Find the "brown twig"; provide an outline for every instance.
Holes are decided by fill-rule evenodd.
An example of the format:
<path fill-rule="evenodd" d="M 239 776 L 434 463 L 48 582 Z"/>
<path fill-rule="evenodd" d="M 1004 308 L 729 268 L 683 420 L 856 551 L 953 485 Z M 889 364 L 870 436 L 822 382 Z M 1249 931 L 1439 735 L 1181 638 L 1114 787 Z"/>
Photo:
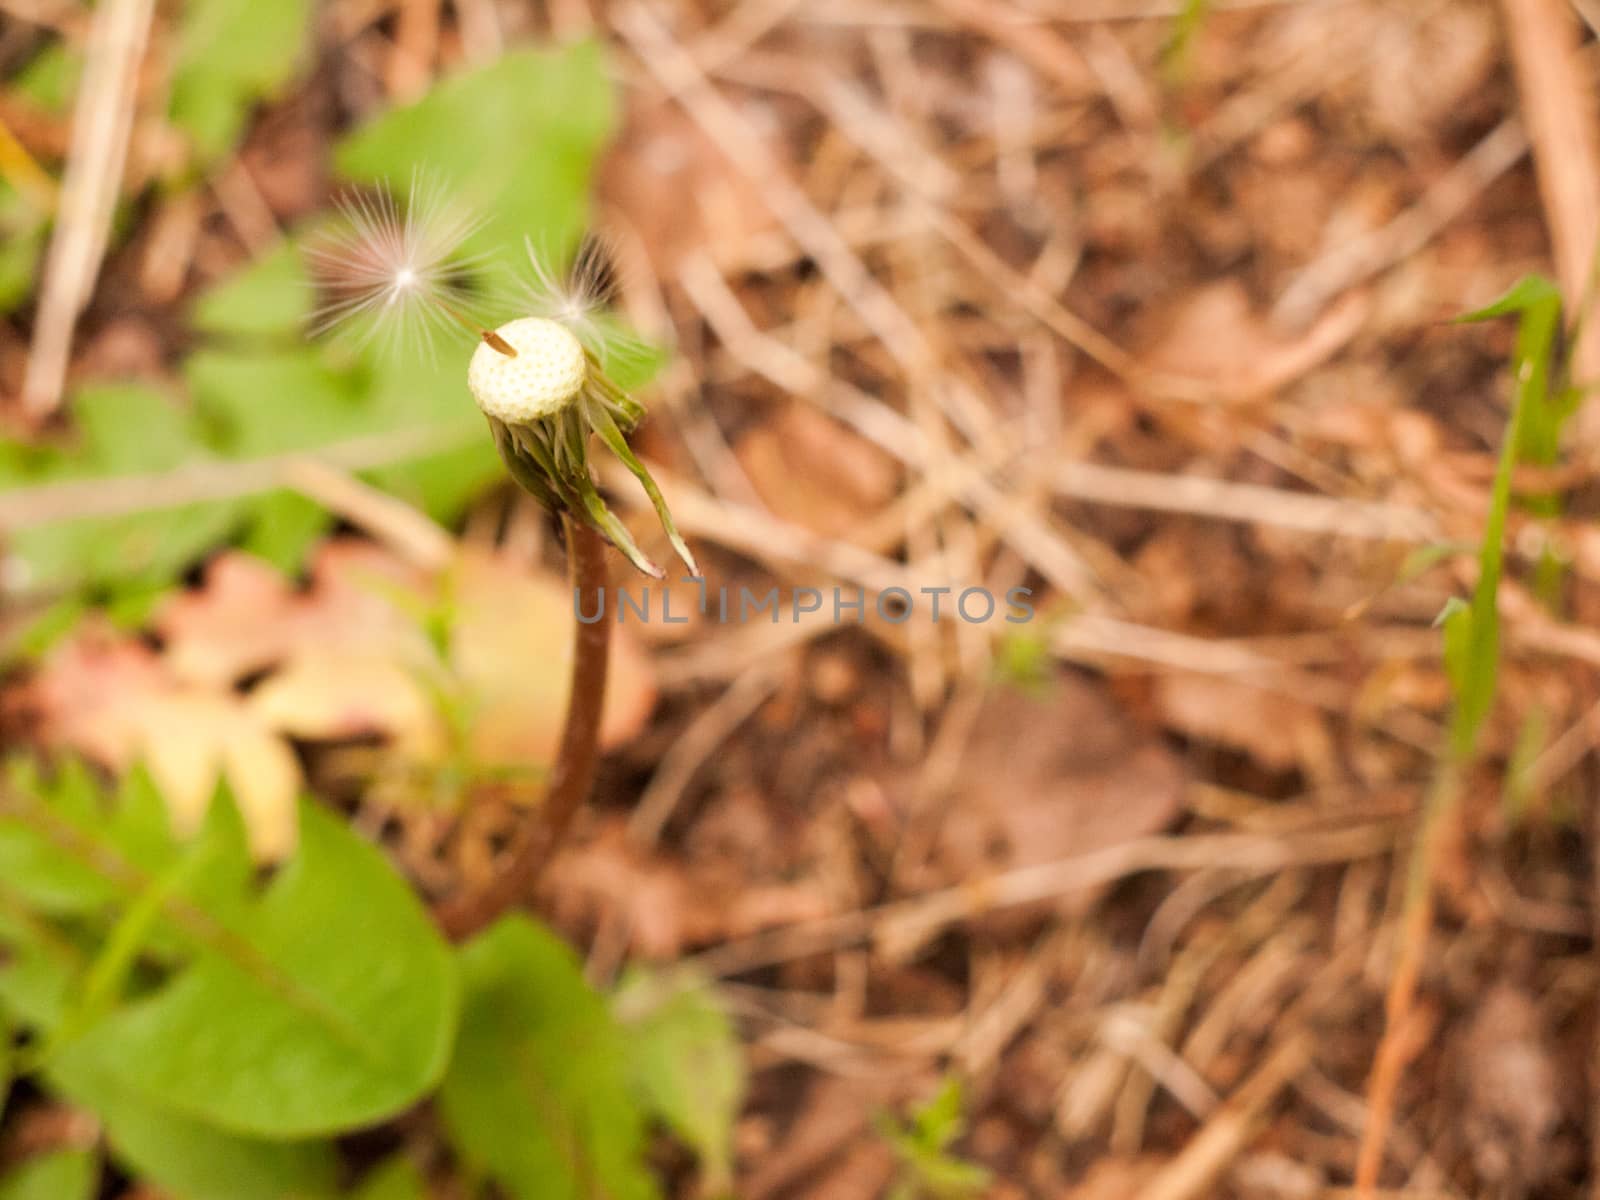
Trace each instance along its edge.
<path fill-rule="evenodd" d="M 1533 149 L 1555 268 L 1570 315 L 1579 313 L 1590 300 L 1600 226 L 1600 136 L 1593 116 L 1594 92 L 1582 60 L 1581 25 L 1566 0 L 1501 0 L 1523 116 Z M 1600 374 L 1600 328 L 1590 319 L 1580 333 L 1571 358 L 1576 379 L 1589 380 Z M 1580 418 L 1581 443 L 1591 448 L 1600 429 L 1600 411 L 1590 404 Z"/>
<path fill-rule="evenodd" d="M 43 421 L 61 401 L 75 324 L 93 289 L 109 237 L 133 126 L 138 72 L 153 15 L 153 0 L 119 0 L 96 8 L 86 49 L 83 79 L 74 108 L 72 142 L 41 286 L 30 356 L 22 392 L 21 413 L 32 422 Z"/>
<path fill-rule="evenodd" d="M 610 621 L 602 619 L 587 623 L 576 620 L 570 690 L 566 719 L 546 794 L 524 824 L 497 875 L 483 888 L 440 905 L 434 910 L 437 923 L 453 939 L 463 941 L 530 897 L 545 867 L 563 841 L 575 817 L 589 796 L 598 758 L 598 744 L 608 662 Z M 608 579 L 607 543 L 595 530 L 564 515 L 570 575 L 580 613 L 597 613 Z"/>

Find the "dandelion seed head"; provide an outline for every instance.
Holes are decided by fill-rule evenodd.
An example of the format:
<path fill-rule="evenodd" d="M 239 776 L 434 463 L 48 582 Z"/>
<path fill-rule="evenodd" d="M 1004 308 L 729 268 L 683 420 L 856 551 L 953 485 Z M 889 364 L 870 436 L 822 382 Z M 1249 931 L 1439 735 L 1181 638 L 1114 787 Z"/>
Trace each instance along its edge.
<path fill-rule="evenodd" d="M 517 352 L 512 358 L 486 344 L 479 344 L 468 366 L 468 385 L 479 408 L 490 417 L 513 427 L 551 415 L 569 406 L 582 391 L 589 374 L 588 355 L 578 337 L 563 323 L 542 317 L 527 317 L 509 321 L 494 332 Z"/>
<path fill-rule="evenodd" d="M 338 201 L 339 224 L 311 240 L 305 250 L 313 273 L 328 298 L 313 316 L 313 333 L 352 328 L 363 341 L 382 333 L 394 339 L 413 337 L 431 348 L 434 333 L 450 328 L 472 301 L 464 282 L 478 260 L 461 255 L 461 248 L 481 223 L 449 202 L 440 186 L 414 175 L 403 210 L 389 191 L 348 196 Z"/>

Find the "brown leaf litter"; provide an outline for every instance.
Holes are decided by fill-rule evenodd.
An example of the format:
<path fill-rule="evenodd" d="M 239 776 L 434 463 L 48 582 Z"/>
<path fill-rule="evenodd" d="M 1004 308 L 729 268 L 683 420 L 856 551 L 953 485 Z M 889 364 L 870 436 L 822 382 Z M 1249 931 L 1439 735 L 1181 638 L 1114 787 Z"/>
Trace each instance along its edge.
<path fill-rule="evenodd" d="M 41 740 L 119 771 L 144 760 L 160 785 L 180 829 L 196 828 L 220 777 L 230 780 L 260 858 L 279 859 L 294 843 L 294 802 L 306 783 L 292 743 L 380 738 L 401 761 L 421 770 L 453 763 L 482 774 L 541 771 L 554 751 L 564 710 L 572 629 L 570 592 L 557 578 L 468 547 L 448 570 L 432 580 L 371 542 L 335 539 L 317 550 L 303 590 L 262 561 L 231 552 L 213 560 L 201 585 L 173 596 L 153 621 L 160 646 L 97 625 L 76 634 L 46 657 L 12 702 L 32 712 Z M 618 633 L 601 737 L 608 747 L 627 742 L 647 719 L 655 697 L 648 661 L 624 630 Z"/>

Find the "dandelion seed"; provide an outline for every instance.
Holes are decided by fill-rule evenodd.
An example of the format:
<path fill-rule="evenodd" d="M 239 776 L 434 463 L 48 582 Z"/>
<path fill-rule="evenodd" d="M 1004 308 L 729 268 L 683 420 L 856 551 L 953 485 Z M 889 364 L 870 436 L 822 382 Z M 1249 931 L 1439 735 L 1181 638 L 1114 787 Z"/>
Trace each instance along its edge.
<path fill-rule="evenodd" d="M 462 283 L 468 263 L 458 252 L 478 226 L 448 211 L 441 193 L 414 180 L 404 215 L 388 193 L 341 203 L 345 226 L 307 249 L 312 265 L 333 297 L 317 314 L 316 332 L 352 323 L 363 326 L 366 337 L 386 327 L 392 335 L 415 334 L 431 341 L 433 333 L 454 323 L 470 328 L 481 340 L 467 368 L 468 389 L 487 418 L 500 456 L 517 483 L 552 511 L 566 512 L 605 536 L 640 570 L 659 578 L 665 573 L 644 555 L 623 523 L 607 508 L 592 479 L 588 457 L 590 437 L 596 434 L 643 486 L 674 549 L 693 575 L 699 571 L 652 477 L 625 440 L 645 412 L 608 374 L 608 369 L 646 352 L 644 344 L 617 329 L 605 313 L 610 287 L 609 259 L 599 241 L 586 239 L 567 274 L 558 276 L 525 239 L 533 276 L 525 283 L 524 314 L 489 331 L 467 315 L 469 297 Z"/>
<path fill-rule="evenodd" d="M 350 327 L 363 342 L 384 333 L 392 340 L 413 338 L 432 352 L 434 336 L 456 323 L 483 332 L 467 314 L 472 300 L 465 281 L 486 256 L 463 256 L 462 247 L 481 225 L 481 221 L 449 203 L 441 186 L 414 174 L 403 213 L 391 193 L 348 196 L 338 203 L 341 225 L 311 240 L 306 250 L 313 272 L 330 297 L 313 316 L 314 334 Z"/>
<path fill-rule="evenodd" d="M 521 278 L 522 292 L 527 314 L 562 323 L 609 372 L 634 367 L 649 358 L 652 350 L 643 340 L 622 330 L 607 314 L 614 301 L 615 286 L 611 245 L 604 239 L 590 233 L 582 239 L 568 269 L 562 274 L 549 267 L 550 257 L 536 249 L 530 238 L 523 238 L 529 265 L 527 274 Z"/>

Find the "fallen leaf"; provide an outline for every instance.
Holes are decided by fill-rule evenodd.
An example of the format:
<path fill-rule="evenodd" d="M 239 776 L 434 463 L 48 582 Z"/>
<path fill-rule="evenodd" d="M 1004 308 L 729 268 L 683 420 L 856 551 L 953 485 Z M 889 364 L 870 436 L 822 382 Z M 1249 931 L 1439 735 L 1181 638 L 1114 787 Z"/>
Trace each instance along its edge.
<path fill-rule="evenodd" d="M 1156 690 L 1157 702 L 1168 725 L 1185 736 L 1244 752 L 1267 770 L 1285 772 L 1300 768 L 1319 770 L 1333 755 L 1331 739 L 1320 713 L 1314 707 L 1281 694 L 1213 675 L 1170 674 L 1160 678 Z"/>
<path fill-rule="evenodd" d="M 422 575 L 372 544 L 342 539 L 320 547 L 312 562 L 310 587 L 297 593 L 282 574 L 256 557 L 237 552 L 218 555 L 207 569 L 203 586 L 175 596 L 158 616 L 154 627 L 164 640 L 166 661 L 175 675 L 192 682 L 225 686 L 299 655 L 382 655 L 422 663 L 432 654 L 415 616 L 395 602 L 404 595 L 420 599 L 425 584 Z"/>
<path fill-rule="evenodd" d="M 554 753 L 564 713 L 570 666 L 572 621 L 570 591 L 558 580 L 485 552 L 465 549 L 448 577 L 434 582 L 372 543 L 341 539 L 324 545 L 313 559 L 311 586 L 295 594 L 277 572 L 244 555 L 221 555 L 208 572 L 204 587 L 174 599 L 157 623 L 174 673 L 221 687 L 266 672 L 249 695 L 249 705 L 268 725 L 299 738 L 325 741 L 377 734 L 420 763 L 438 763 L 453 749 L 442 702 L 458 705 L 465 732 L 464 751 L 476 766 L 546 766 Z M 639 732 L 655 700 L 649 661 L 625 629 L 615 632 L 601 738 L 603 746 L 619 745 Z M 443 615 L 449 649 L 444 661 L 427 637 L 423 617 L 436 610 Z"/>
<path fill-rule="evenodd" d="M 110 770 L 122 772 L 143 760 L 163 794 L 176 829 L 183 834 L 198 829 L 220 779 L 227 779 L 247 826 L 253 855 L 266 862 L 284 857 L 295 842 L 295 804 L 303 780 L 296 758 L 286 741 L 232 693 L 187 684 L 175 678 L 148 646 L 91 626 L 50 654 L 28 687 L 26 704 L 33 710 L 45 743 L 81 752 Z"/>
<path fill-rule="evenodd" d="M 277 570 L 245 554 L 223 554 L 213 561 L 201 586 L 172 597 L 154 623 L 163 648 L 97 627 L 58 647 L 23 691 L 22 707 L 35 713 L 45 742 L 78 751 L 115 772 L 146 761 L 181 831 L 197 828 L 220 778 L 227 778 L 246 820 L 256 856 L 270 861 L 293 847 L 295 800 L 304 780 L 288 738 L 329 742 L 370 735 L 386 738 L 393 753 L 422 766 L 441 766 L 461 754 L 472 768 L 545 767 L 553 757 L 565 711 L 573 628 L 569 590 L 555 578 L 479 551 L 464 551 L 452 571 L 432 580 L 374 544 L 349 539 L 326 543 L 314 556 L 309 587 L 297 591 Z M 624 629 L 616 631 L 600 741 L 609 747 L 633 738 L 648 718 L 655 692 L 648 659 Z M 428 635 L 429 622 L 442 625 L 442 654 Z"/>
<path fill-rule="evenodd" d="M 535 574 L 504 558 L 465 550 L 460 561 L 451 649 L 452 672 L 468 697 L 470 726 L 469 747 L 476 762 L 546 766 L 554 753 L 565 708 L 571 663 L 573 619 L 571 590 L 553 575 Z M 655 703 L 655 687 L 648 659 L 628 629 L 614 629 L 600 739 L 604 747 L 622 745 L 641 731 Z"/>
<path fill-rule="evenodd" d="M 1183 300 L 1164 338 L 1146 356 L 1152 369 L 1215 384 L 1237 401 L 1251 399 L 1285 386 L 1326 361 L 1358 332 L 1367 314 L 1368 300 L 1354 291 L 1330 306 L 1324 314 L 1299 336 L 1285 337 L 1274 332 L 1265 317 L 1255 313 L 1244 285 L 1234 278 L 1197 290 Z"/>
<path fill-rule="evenodd" d="M 739 440 L 735 453 L 758 493 L 774 514 L 828 536 L 845 536 L 888 502 L 898 486 L 899 469 L 886 453 L 807 404 L 793 403 L 782 409 L 774 419 L 748 430 Z"/>
<path fill-rule="evenodd" d="M 1183 802 L 1184 772 L 1177 759 L 1158 739 L 1141 734 L 1115 707 L 1103 687 L 1066 674 L 1040 698 L 1000 689 L 987 699 L 950 795 L 959 798 L 940 835 L 941 854 L 955 878 L 973 878 L 997 867 L 1025 867 L 1088 853 L 1158 831 L 1178 815 Z M 1098 895 L 1079 892 L 1064 903 L 1080 912 Z"/>
<path fill-rule="evenodd" d="M 381 657 L 299 655 L 265 679 L 250 695 L 250 707 L 265 723 L 289 735 L 309 740 L 338 740 L 382 732 L 420 758 L 433 759 L 446 751 L 436 707 L 413 673 L 393 659 Z"/>

